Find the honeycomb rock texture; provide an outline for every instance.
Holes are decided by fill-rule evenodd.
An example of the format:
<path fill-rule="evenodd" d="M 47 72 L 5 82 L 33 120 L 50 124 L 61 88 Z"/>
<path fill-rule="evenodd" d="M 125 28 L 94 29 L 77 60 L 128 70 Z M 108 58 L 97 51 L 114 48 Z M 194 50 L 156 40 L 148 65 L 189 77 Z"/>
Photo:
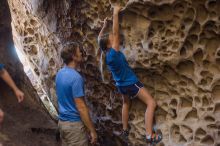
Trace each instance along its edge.
<path fill-rule="evenodd" d="M 0 127 L 0 145 L 9 146 L 45 146 L 49 145 L 54 146 L 58 146 L 57 142 L 54 139 L 56 124 L 49 115 L 45 108 L 43 107 L 39 97 L 38 96 L 30 81 L 24 72 L 23 67 L 15 51 L 12 35 L 11 23 L 11 19 L 9 7 L 7 0 L 1 0 L 0 3 L 0 63 L 3 63 L 13 79 L 17 85 L 25 94 L 25 98 L 23 102 L 19 104 L 14 94 L 7 84 L 0 78 L 0 107 L 5 113 L 4 120 Z"/>
<path fill-rule="evenodd" d="M 155 116 L 158 130 L 163 133 L 163 141 L 158 145 L 163 146 L 220 146 L 220 0 L 127 0 L 125 1 L 119 1 L 124 8 L 120 15 L 120 33 L 123 37 L 123 50 L 129 63 L 145 86 L 156 100 L 158 105 Z M 106 85 L 102 81 L 96 54 L 98 48 L 97 41 L 98 34 L 102 26 L 101 21 L 106 17 L 112 17 L 112 4 L 119 2 L 115 0 L 20 0 L 8 0 L 12 16 L 12 23 L 14 39 L 16 46 L 22 49 L 24 53 L 28 56 L 34 70 L 41 80 L 43 87 L 55 104 L 56 98 L 54 87 L 54 81 L 57 70 L 62 66 L 60 54 L 63 45 L 68 42 L 75 41 L 79 42 L 83 45 L 85 63 L 81 66 L 81 71 L 85 79 L 87 99 L 92 111 L 93 118 L 99 131 L 106 131 L 103 135 L 108 134 L 113 137 L 121 130 L 121 97 L 116 92 L 113 81 Z M 130 139 L 132 144 L 136 146 L 143 145 L 144 141 L 142 137 L 145 133 L 144 120 L 145 105 L 137 100 L 133 100 L 130 115 L 130 120 L 129 124 L 131 128 Z M 121 145 L 113 143 L 108 145 Z M 104 141 L 109 138 L 103 138 Z"/>

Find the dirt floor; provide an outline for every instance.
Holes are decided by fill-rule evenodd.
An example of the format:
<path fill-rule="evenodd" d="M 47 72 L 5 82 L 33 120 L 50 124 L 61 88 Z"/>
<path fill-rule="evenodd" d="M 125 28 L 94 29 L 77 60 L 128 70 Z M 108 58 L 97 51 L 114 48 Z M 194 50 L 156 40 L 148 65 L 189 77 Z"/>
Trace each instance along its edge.
<path fill-rule="evenodd" d="M 56 140 L 56 132 L 57 126 L 56 122 L 52 120 L 48 114 L 44 111 L 40 104 L 35 101 L 31 100 L 27 96 L 29 96 L 30 95 L 26 94 L 26 99 L 23 103 L 19 104 L 17 102 L 16 98 L 9 88 L 4 89 L 0 88 L 1 90 L 0 91 L 4 91 L 5 92 L 0 92 L 0 107 L 5 113 L 5 118 L 0 130 L 0 143 L 1 143 L 5 146 L 60 146 L 60 145 Z"/>
<path fill-rule="evenodd" d="M 23 125 L 22 122 L 17 122 L 9 119 L 5 119 L 5 123 L 7 122 L 8 123 L 3 125 L 3 126 L 0 133 L 0 141 L 2 141 L 3 145 L 4 146 L 60 146 L 60 144 L 56 141 L 55 130 L 54 128 L 49 128 L 37 127 L 35 128 L 30 125 L 27 124 Z"/>

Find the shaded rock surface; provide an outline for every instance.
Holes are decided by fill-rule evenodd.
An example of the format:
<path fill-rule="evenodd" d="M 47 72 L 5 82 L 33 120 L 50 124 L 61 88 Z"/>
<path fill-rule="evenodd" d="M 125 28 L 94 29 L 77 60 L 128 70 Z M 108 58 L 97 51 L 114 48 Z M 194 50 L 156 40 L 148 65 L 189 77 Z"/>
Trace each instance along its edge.
<path fill-rule="evenodd" d="M 123 50 L 130 64 L 140 79 L 148 89 L 157 101 L 158 107 L 156 114 L 157 127 L 163 134 L 163 141 L 160 145 L 172 146 L 183 145 L 201 146 L 214 145 L 220 145 L 220 51 L 220 0 L 129 0 L 122 1 L 122 5 L 126 7 L 120 15 L 120 29 L 123 36 Z M 75 41 L 80 42 L 84 49 L 84 54 L 85 64 L 80 68 L 85 78 L 87 99 L 92 110 L 92 114 L 101 135 L 112 134 L 116 134 L 120 131 L 121 125 L 121 98 L 117 93 L 112 80 L 107 84 L 101 83 L 101 76 L 97 59 L 96 60 L 97 44 L 97 35 L 101 28 L 101 22 L 106 16 L 111 17 L 112 13 L 111 9 L 111 5 L 108 0 L 26 0 L 8 0 L 12 16 L 12 24 L 14 39 L 16 46 L 24 52 L 28 57 L 33 69 L 42 82 L 42 86 L 50 97 L 54 104 L 56 104 L 56 97 L 54 87 L 54 81 L 56 72 L 62 65 L 60 57 L 61 48 L 66 42 Z M 144 135 L 144 105 L 135 99 L 132 104 L 130 119 L 131 132 L 130 137 L 131 142 L 135 145 L 143 145 L 142 135 Z M 115 1 L 111 0 L 113 4 Z"/>
<path fill-rule="evenodd" d="M 6 146 L 49 146 L 47 145 L 59 146 L 55 140 L 55 134 L 56 124 L 42 105 L 36 92 L 28 78 L 23 71 L 23 67 L 19 60 L 15 51 L 12 37 L 11 20 L 10 12 L 8 4 L 6 0 L 1 0 L 0 3 L 0 62 L 4 64 L 6 68 L 13 78 L 18 86 L 25 94 L 25 100 L 19 105 L 15 96 L 9 87 L 0 79 L 0 107 L 5 113 L 5 118 L 2 126 L 0 130 L 0 143 Z"/>

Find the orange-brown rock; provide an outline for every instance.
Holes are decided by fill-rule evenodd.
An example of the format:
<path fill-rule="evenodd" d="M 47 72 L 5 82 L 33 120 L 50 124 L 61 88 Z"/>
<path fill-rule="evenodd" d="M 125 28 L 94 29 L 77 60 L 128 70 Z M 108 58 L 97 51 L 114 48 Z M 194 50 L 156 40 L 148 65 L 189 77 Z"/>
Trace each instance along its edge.
<path fill-rule="evenodd" d="M 163 134 L 163 142 L 159 145 L 174 146 L 184 145 L 201 146 L 213 145 L 216 146 L 220 145 L 220 51 L 220 0 L 128 0 L 121 1 L 124 8 L 120 15 L 120 29 L 123 36 L 123 50 L 130 64 L 140 79 L 148 89 L 156 100 L 158 105 L 156 115 L 157 127 Z M 112 17 L 111 1 L 113 4 L 116 0 L 72 0 L 8 0 L 12 16 L 12 24 L 14 40 L 17 47 L 23 51 L 28 57 L 34 71 L 41 80 L 42 86 L 55 104 L 56 98 L 54 87 L 54 80 L 56 72 L 62 65 L 60 54 L 61 48 L 66 42 L 75 41 L 80 42 L 84 48 L 85 62 L 81 69 L 86 80 L 86 90 L 88 102 L 92 110 L 92 114 L 100 131 L 105 130 L 111 133 L 115 133 L 119 132 L 121 125 L 121 98 L 116 92 L 113 81 L 108 84 L 102 83 L 99 65 L 97 61 L 96 54 L 98 48 L 97 41 L 97 35 L 101 28 L 101 21 L 106 17 Z M 144 123 L 144 114 L 145 106 L 135 99 L 132 104 L 130 124 L 131 128 L 131 133 L 129 137 L 133 144 L 138 146 L 144 143 L 142 136 L 145 132 Z"/>

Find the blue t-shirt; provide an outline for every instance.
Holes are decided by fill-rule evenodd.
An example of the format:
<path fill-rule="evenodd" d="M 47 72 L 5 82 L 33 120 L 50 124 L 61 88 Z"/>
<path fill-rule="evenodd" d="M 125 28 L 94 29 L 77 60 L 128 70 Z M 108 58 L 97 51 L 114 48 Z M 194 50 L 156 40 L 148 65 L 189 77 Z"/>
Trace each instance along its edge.
<path fill-rule="evenodd" d="M 74 69 L 66 66 L 61 69 L 58 72 L 56 76 L 56 93 L 58 98 L 58 102 L 59 118 L 62 121 L 69 121 L 74 122 L 81 121 L 80 115 L 78 110 L 74 102 L 74 98 L 84 97 L 84 82 L 82 76 Z"/>
<path fill-rule="evenodd" d="M 1 71 L 4 67 L 4 65 L 2 64 L 0 64 L 0 69 Z"/>
<path fill-rule="evenodd" d="M 138 79 L 135 74 L 132 70 L 128 64 L 124 55 L 121 51 L 116 51 L 112 48 L 110 48 L 106 55 L 106 63 L 108 67 L 108 68 L 112 73 L 113 77 L 116 82 L 116 86 L 126 86 L 137 83 L 138 81 Z"/>

